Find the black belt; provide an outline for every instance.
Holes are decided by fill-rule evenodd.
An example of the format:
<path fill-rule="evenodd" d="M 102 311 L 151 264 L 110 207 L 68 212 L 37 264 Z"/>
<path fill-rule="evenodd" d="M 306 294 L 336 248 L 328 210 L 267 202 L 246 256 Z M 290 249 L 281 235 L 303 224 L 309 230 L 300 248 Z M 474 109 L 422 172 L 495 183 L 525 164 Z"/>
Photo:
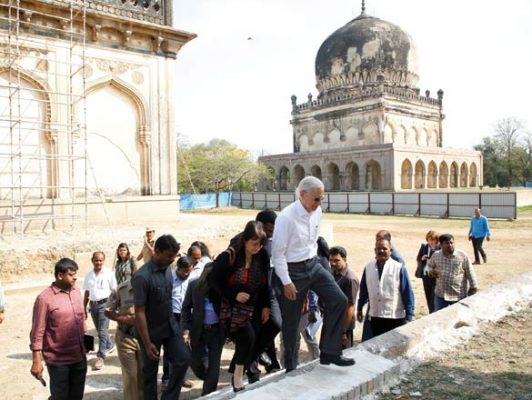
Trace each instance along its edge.
<path fill-rule="evenodd" d="M 218 323 L 210 324 L 203 324 L 203 329 L 208 330 L 216 328 L 220 325 L 219 322 Z"/>
<path fill-rule="evenodd" d="M 92 301 L 91 299 L 90 304 L 93 305 L 99 305 L 107 302 L 108 298 L 106 298 L 96 301 Z"/>
<path fill-rule="evenodd" d="M 307 265 L 309 263 L 317 258 L 318 257 L 313 257 L 311 258 L 297 262 L 288 262 L 287 265 L 290 266 L 297 266 L 303 264 Z"/>

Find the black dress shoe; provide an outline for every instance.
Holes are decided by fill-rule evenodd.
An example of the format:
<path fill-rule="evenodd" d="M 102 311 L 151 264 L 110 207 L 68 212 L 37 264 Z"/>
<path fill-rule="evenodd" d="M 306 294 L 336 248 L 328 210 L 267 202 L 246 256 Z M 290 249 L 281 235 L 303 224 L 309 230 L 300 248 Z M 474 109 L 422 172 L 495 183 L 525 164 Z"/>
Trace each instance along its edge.
<path fill-rule="evenodd" d="M 322 353 L 321 355 L 320 353 L 320 364 L 328 365 L 330 364 L 334 364 L 338 366 L 350 366 L 355 364 L 355 360 L 351 358 L 347 358 L 342 356 L 343 355 L 330 355 Z"/>
<path fill-rule="evenodd" d="M 234 376 L 232 376 L 231 380 L 232 388 L 233 386 L 233 391 L 236 393 L 244 390 L 245 388 L 245 386 L 239 387 L 241 388 L 236 388 L 234 385 Z"/>

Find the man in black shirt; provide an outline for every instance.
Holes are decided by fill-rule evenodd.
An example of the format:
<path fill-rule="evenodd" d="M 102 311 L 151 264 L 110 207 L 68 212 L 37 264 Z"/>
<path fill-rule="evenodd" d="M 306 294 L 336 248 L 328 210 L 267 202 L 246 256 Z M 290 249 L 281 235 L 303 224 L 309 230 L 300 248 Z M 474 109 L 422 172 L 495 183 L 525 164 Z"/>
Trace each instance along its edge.
<path fill-rule="evenodd" d="M 162 393 L 161 400 L 177 399 L 190 361 L 190 353 L 182 338 L 181 332 L 172 310 L 172 293 L 173 281 L 170 266 L 174 261 L 179 251 L 179 245 L 172 235 L 163 235 L 155 241 L 154 256 L 133 276 L 133 285 L 136 322 L 142 345 L 144 396 L 144 400 L 157 400 L 157 374 L 159 363 L 161 346 L 164 345 L 170 364 L 170 376 L 167 388 Z"/>
<path fill-rule="evenodd" d="M 355 327 L 355 304 L 359 287 L 359 281 L 354 272 L 349 269 L 347 261 L 347 254 L 346 249 L 340 246 L 330 248 L 329 253 L 329 260 L 335 280 L 342 291 L 347 297 L 348 303 L 343 320 L 343 328 L 342 345 L 343 349 L 348 348 L 353 346 L 353 331 Z"/>

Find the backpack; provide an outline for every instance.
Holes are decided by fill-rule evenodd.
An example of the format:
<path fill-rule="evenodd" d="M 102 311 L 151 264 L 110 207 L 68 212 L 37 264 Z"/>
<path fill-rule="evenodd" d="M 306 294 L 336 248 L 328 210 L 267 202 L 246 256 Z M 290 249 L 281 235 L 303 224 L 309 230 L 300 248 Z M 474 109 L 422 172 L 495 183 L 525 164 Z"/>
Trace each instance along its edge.
<path fill-rule="evenodd" d="M 197 284 L 197 289 L 203 297 L 208 297 L 210 293 L 211 289 L 208 281 L 208 277 L 211 272 L 213 268 L 214 261 L 206 263 L 198 279 Z M 235 263 L 236 256 L 234 248 L 230 247 L 225 251 L 229 253 L 229 266 L 231 266 Z"/>

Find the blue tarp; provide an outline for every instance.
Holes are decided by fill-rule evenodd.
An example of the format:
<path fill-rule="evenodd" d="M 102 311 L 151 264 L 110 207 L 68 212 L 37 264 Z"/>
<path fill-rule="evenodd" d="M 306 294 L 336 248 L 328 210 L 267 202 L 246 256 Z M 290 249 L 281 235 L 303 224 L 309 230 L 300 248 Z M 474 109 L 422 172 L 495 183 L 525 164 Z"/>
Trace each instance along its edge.
<path fill-rule="evenodd" d="M 205 194 L 180 194 L 180 210 L 192 210 L 199 209 L 212 208 L 216 207 L 216 193 L 209 193 Z M 231 192 L 223 192 L 219 194 L 219 207 L 226 207 L 230 206 L 231 198 Z"/>

